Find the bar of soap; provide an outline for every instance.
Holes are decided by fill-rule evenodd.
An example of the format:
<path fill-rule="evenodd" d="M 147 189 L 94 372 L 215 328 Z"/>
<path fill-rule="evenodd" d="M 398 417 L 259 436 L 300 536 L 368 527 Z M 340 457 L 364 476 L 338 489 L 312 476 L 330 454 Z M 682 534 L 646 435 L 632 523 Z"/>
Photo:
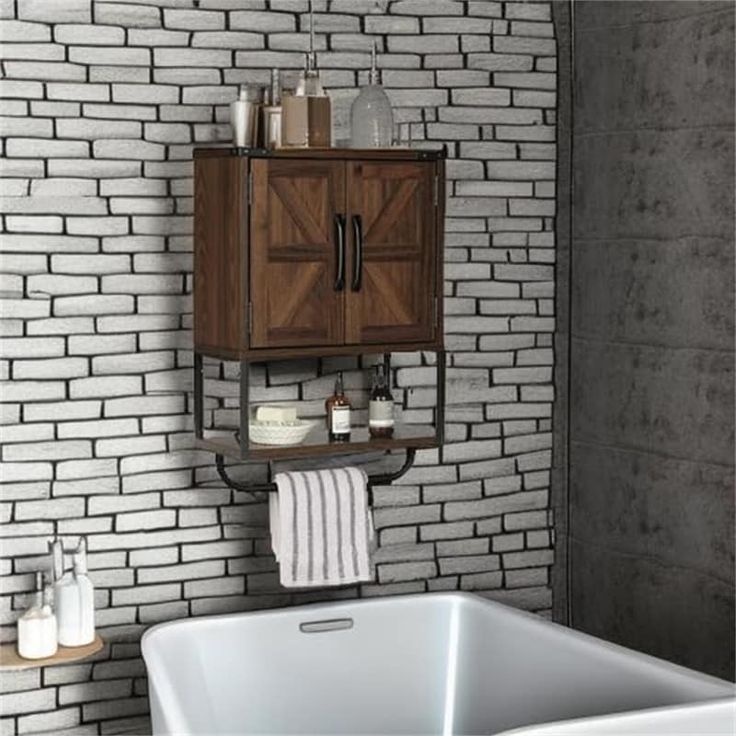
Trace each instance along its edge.
<path fill-rule="evenodd" d="M 296 407 L 290 406 L 275 406 L 263 405 L 256 408 L 256 420 L 263 422 L 295 422 L 297 419 L 297 412 Z"/>

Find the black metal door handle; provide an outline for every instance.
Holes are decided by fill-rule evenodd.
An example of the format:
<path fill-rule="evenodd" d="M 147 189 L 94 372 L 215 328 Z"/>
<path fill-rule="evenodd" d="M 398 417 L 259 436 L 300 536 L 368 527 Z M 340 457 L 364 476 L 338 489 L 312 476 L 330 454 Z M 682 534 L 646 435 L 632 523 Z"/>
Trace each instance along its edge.
<path fill-rule="evenodd" d="M 351 287 L 353 291 L 359 291 L 361 287 L 362 277 L 363 243 L 362 220 L 360 215 L 353 215 L 352 219 L 354 238 L 354 253 L 353 276 Z"/>
<path fill-rule="evenodd" d="M 341 214 L 335 214 L 334 219 L 336 234 L 336 260 L 337 264 L 336 271 L 336 278 L 334 284 L 334 291 L 341 291 L 345 286 L 345 217 Z"/>

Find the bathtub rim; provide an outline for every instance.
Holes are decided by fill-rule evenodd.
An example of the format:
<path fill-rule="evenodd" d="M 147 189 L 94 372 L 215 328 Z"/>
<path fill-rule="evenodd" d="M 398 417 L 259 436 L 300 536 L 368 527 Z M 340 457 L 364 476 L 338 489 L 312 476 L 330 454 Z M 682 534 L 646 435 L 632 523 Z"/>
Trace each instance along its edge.
<path fill-rule="evenodd" d="M 736 683 L 731 682 L 622 645 L 617 644 L 571 628 L 563 624 L 542 618 L 535 613 L 517 608 L 473 593 L 462 591 L 440 591 L 404 595 L 349 599 L 311 603 L 292 606 L 182 618 L 155 624 L 144 632 L 141 639 L 141 653 L 147 668 L 150 655 L 156 658 L 151 649 L 154 641 L 163 635 L 165 631 L 173 627 L 196 628 L 207 624 L 207 622 L 262 618 L 266 616 L 297 615 L 301 612 L 345 609 L 354 606 L 384 606 L 401 601 L 431 602 L 495 609 L 503 615 L 523 618 L 537 627 L 555 629 L 568 640 L 589 646 L 595 645 L 615 655 L 626 655 L 647 666 L 654 667 L 665 673 L 682 676 L 706 685 L 730 689 L 732 697 L 736 697 Z"/>

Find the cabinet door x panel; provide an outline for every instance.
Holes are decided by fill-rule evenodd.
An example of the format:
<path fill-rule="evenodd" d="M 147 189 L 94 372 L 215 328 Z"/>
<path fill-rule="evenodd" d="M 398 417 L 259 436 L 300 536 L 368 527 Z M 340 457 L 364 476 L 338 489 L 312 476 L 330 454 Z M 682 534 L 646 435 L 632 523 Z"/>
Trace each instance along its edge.
<path fill-rule="evenodd" d="M 346 343 L 352 344 L 431 341 L 434 336 L 436 233 L 433 188 L 435 166 L 425 162 L 380 163 L 359 161 L 347 164 L 347 183 L 350 241 L 346 295 Z"/>
<path fill-rule="evenodd" d="M 344 210 L 344 166 L 341 162 L 257 159 L 252 161 L 253 189 L 251 212 L 251 291 L 252 311 L 251 344 L 254 348 L 342 344 L 344 332 L 344 313 L 343 292 L 338 283 L 340 261 L 344 265 L 344 220 L 338 217 Z"/>

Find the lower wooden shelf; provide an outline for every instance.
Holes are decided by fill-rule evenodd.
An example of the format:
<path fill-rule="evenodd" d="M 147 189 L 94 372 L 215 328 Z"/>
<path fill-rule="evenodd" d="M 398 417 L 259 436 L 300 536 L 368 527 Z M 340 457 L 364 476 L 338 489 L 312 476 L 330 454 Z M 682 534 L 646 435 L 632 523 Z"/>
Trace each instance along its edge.
<path fill-rule="evenodd" d="M 92 643 L 78 647 L 69 647 L 59 646 L 56 654 L 51 657 L 40 659 L 25 659 L 18 654 L 16 643 L 0 645 L 0 671 L 8 671 L 69 664 L 83 660 L 101 651 L 106 643 L 98 634 Z"/>
<path fill-rule="evenodd" d="M 438 443 L 435 428 L 430 425 L 404 425 L 395 428 L 394 435 L 389 438 L 371 438 L 367 427 L 353 427 L 350 441 L 329 441 L 325 428 L 315 428 L 302 443 L 296 445 L 280 446 L 261 445 L 250 443 L 247 458 L 241 457 L 240 448 L 234 437 L 223 435 L 196 440 L 197 447 L 233 458 L 257 462 L 262 461 L 307 457 L 324 456 L 411 448 L 418 449 L 436 447 Z"/>

